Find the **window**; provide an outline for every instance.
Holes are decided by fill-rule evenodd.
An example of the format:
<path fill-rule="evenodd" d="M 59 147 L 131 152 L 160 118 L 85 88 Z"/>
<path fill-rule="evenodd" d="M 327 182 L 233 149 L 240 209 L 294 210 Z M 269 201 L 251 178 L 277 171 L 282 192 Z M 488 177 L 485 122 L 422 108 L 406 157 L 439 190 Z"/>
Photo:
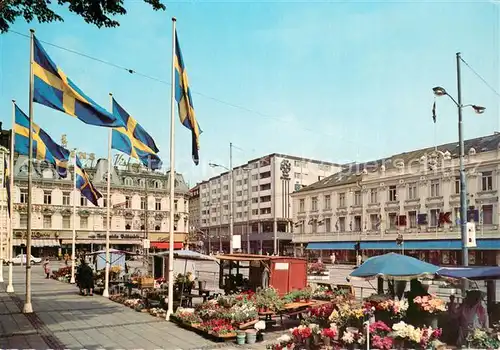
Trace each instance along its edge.
<path fill-rule="evenodd" d="M 174 200 L 174 210 L 177 211 L 178 209 L 178 200 Z"/>
<path fill-rule="evenodd" d="M 271 189 L 271 185 L 270 183 L 268 184 L 264 184 L 260 186 L 260 190 L 262 191 L 269 190 Z"/>
<path fill-rule="evenodd" d="M 88 227 L 88 217 L 80 217 L 80 229 L 87 229 Z"/>
<path fill-rule="evenodd" d="M 87 206 L 87 198 L 82 196 L 80 198 L 80 206 Z"/>
<path fill-rule="evenodd" d="M 294 175 L 294 176 L 296 179 L 300 179 L 302 174 L 300 173 L 295 172 Z"/>
<path fill-rule="evenodd" d="M 223 201 L 227 201 L 229 197 L 227 196 L 229 195 L 223 195 L 223 199 L 222 197 Z"/>
<path fill-rule="evenodd" d="M 130 196 L 126 196 L 125 199 L 125 208 L 130 209 L 131 207 L 131 198 Z"/>
<path fill-rule="evenodd" d="M 397 213 L 389 213 L 388 215 L 388 219 L 389 229 L 396 229 L 397 227 Z"/>
<path fill-rule="evenodd" d="M 327 210 L 331 209 L 331 196 L 329 195 L 325 195 L 324 198 L 324 209 Z M 331 231 L 326 231 L 329 232 Z"/>
<path fill-rule="evenodd" d="M 305 212 L 305 199 L 300 199 L 299 202 L 299 212 Z"/>
<path fill-rule="evenodd" d="M 20 192 L 20 203 L 27 203 L 27 199 L 28 195 L 27 189 L 21 189 Z"/>
<path fill-rule="evenodd" d="M 459 223 L 460 217 L 460 207 L 455 207 L 454 210 L 454 221 L 455 225 L 460 225 L 460 221 Z"/>
<path fill-rule="evenodd" d="M 345 222 L 346 224 L 346 218 L 344 217 L 339 217 L 339 232 L 345 232 L 346 228 Z"/>
<path fill-rule="evenodd" d="M 436 197 L 440 196 L 440 185 L 439 180 L 434 180 L 433 182 L 432 180 L 430 187 L 430 196 L 432 197 Z"/>
<path fill-rule="evenodd" d="M 430 212 L 430 225 L 431 227 L 435 227 L 439 226 L 439 218 L 440 210 L 438 209 L 431 209 Z"/>
<path fill-rule="evenodd" d="M 103 202 L 103 207 L 106 208 L 107 208 L 107 203 L 108 205 L 107 200 L 107 194 L 103 194 L 102 200 Z"/>
<path fill-rule="evenodd" d="M 482 172 L 482 191 L 491 191 L 493 188 L 493 178 L 492 171 L 485 171 L 487 172 Z"/>
<path fill-rule="evenodd" d="M 325 218 L 324 222 L 325 224 L 325 232 L 327 233 L 331 232 L 331 218 Z"/>
<path fill-rule="evenodd" d="M 157 198 L 155 202 L 155 210 L 160 211 L 162 210 L 161 201 L 161 199 Z"/>
<path fill-rule="evenodd" d="M 260 210 L 260 214 L 271 214 L 271 208 L 261 208 Z"/>
<path fill-rule="evenodd" d="M 63 192 L 62 204 L 65 205 L 70 205 L 70 192 Z"/>
<path fill-rule="evenodd" d="M 271 196 L 263 196 L 261 197 L 260 198 L 260 202 L 263 203 L 267 202 L 271 202 Z"/>
<path fill-rule="evenodd" d="M 493 223 L 493 205 L 483 205 L 482 208 L 482 224 L 485 225 L 492 225 Z"/>
<path fill-rule="evenodd" d="M 318 222 L 315 218 L 313 221 L 312 219 L 310 223 L 312 226 L 312 231 L 311 231 L 313 234 L 318 232 L 317 228 L 318 226 Z"/>
<path fill-rule="evenodd" d="M 259 188 L 259 186 L 252 186 L 252 192 L 258 192 Z"/>
<path fill-rule="evenodd" d="M 139 182 L 139 187 L 140 187 L 144 188 L 146 184 L 146 183 L 145 179 L 140 179 Z"/>
<path fill-rule="evenodd" d="M 313 211 L 317 211 L 318 209 L 318 197 L 312 197 L 311 200 L 311 210 Z"/>
<path fill-rule="evenodd" d="M 251 178 L 253 181 L 258 180 L 258 174 L 253 174 Z"/>
<path fill-rule="evenodd" d="M 128 186 L 133 186 L 133 182 L 132 178 L 128 177 L 126 178 L 125 179 L 125 185 Z"/>
<path fill-rule="evenodd" d="M 409 222 L 409 227 L 412 228 L 416 228 L 417 226 L 417 212 L 415 211 L 410 211 L 408 212 Z"/>
<path fill-rule="evenodd" d="M 146 199 L 145 197 L 141 197 L 141 199 L 140 206 L 141 210 L 145 210 L 146 208 Z"/>
<path fill-rule="evenodd" d="M 269 171 L 265 172 L 264 172 L 260 174 L 260 179 L 270 178 L 271 176 L 271 172 Z"/>
<path fill-rule="evenodd" d="M 71 228 L 71 217 L 66 215 L 62 217 L 62 227 L 63 229 L 67 229 Z"/>
<path fill-rule="evenodd" d="M 44 204 L 51 204 L 51 191 L 44 191 Z"/>
<path fill-rule="evenodd" d="M 408 199 L 417 199 L 418 197 L 417 188 L 417 184 L 415 183 L 410 183 L 408 186 Z"/>
<path fill-rule="evenodd" d="M 125 229 L 127 230 L 131 230 L 132 225 L 132 221 L 131 220 L 127 220 L 126 222 Z"/>
<path fill-rule="evenodd" d="M 389 186 L 389 200 L 390 202 L 394 202 L 397 201 L 397 189 L 395 185 L 391 185 L 393 186 Z"/>
<path fill-rule="evenodd" d="M 259 213 L 258 209 L 252 209 L 252 215 L 258 215 L 258 211 Z"/>
<path fill-rule="evenodd" d="M 370 218 L 371 230 L 373 230 L 375 231 L 379 229 L 379 215 L 377 214 L 370 214 Z"/>
<path fill-rule="evenodd" d="M 103 218 L 102 216 L 103 228 L 104 229 L 108 229 L 108 225 L 109 223 L 106 216 L 104 216 Z M 110 226 L 109 224 L 109 228 L 111 228 Z"/>
<path fill-rule="evenodd" d="M 378 193 L 377 189 L 371 189 L 370 192 L 370 203 L 373 204 L 377 204 L 378 202 Z"/>
<path fill-rule="evenodd" d="M 460 182 L 460 176 L 457 176 L 456 178 L 455 176 L 454 192 L 455 194 L 459 194 L 460 192 L 460 187 L 461 189 Z"/>
<path fill-rule="evenodd" d="M 363 231 L 362 230 L 362 217 L 360 216 L 355 216 L 354 219 L 354 231 L 359 232 Z"/>
<path fill-rule="evenodd" d="M 241 186 L 242 184 L 242 180 L 237 180 L 236 183 L 237 186 Z"/>
<path fill-rule="evenodd" d="M 346 206 L 345 199 L 345 193 L 339 193 L 338 203 L 340 208 L 344 208 Z"/>
<path fill-rule="evenodd" d="M 359 206 L 362 205 L 361 191 L 355 191 L 354 194 L 354 204 L 355 206 Z"/>
<path fill-rule="evenodd" d="M 20 228 L 26 228 L 27 226 L 27 214 L 20 214 Z"/>
<path fill-rule="evenodd" d="M 154 182 L 154 187 L 157 189 L 161 189 L 162 187 L 162 182 L 159 180 L 158 180 Z"/>
<path fill-rule="evenodd" d="M 228 191 L 229 187 L 228 185 L 224 185 L 223 187 L 223 191 Z"/>
<path fill-rule="evenodd" d="M 237 198 L 238 197 L 242 196 L 242 191 L 237 191 L 236 194 Z"/>
<path fill-rule="evenodd" d="M 259 198 L 258 197 L 254 197 L 253 199 L 252 197 L 252 203 L 254 204 L 258 203 Z"/>
<path fill-rule="evenodd" d="M 43 218 L 43 228 L 51 228 L 52 224 L 52 216 L 50 215 L 44 215 Z"/>

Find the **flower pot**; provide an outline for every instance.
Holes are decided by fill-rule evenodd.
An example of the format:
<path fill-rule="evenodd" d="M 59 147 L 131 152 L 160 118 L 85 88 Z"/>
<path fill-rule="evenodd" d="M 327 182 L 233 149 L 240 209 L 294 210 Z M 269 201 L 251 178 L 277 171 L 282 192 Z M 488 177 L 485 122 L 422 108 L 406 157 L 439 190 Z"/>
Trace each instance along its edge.
<path fill-rule="evenodd" d="M 248 330 L 246 333 L 246 340 L 247 344 L 254 344 L 256 341 L 256 335 L 257 335 L 255 330 Z"/>
<path fill-rule="evenodd" d="M 244 345 L 245 343 L 245 342 L 247 335 L 244 333 L 238 333 L 237 336 L 237 344 L 240 345 Z"/>

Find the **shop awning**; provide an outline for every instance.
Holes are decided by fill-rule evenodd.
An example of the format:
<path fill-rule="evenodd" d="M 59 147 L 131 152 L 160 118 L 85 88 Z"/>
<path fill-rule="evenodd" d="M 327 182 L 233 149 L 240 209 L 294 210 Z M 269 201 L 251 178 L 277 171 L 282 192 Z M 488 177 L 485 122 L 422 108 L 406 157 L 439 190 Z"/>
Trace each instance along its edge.
<path fill-rule="evenodd" d="M 462 245 L 461 240 L 455 239 L 457 240 L 422 240 L 404 241 L 404 250 L 460 250 Z M 306 249 L 313 250 L 354 250 L 354 246 L 356 242 L 352 241 L 346 242 L 325 242 L 309 243 Z M 397 245 L 396 240 L 392 241 L 360 241 L 360 249 L 381 250 L 399 250 L 403 248 Z M 477 239 L 477 248 L 471 248 L 469 249 L 484 250 L 500 250 L 500 239 Z"/>
<path fill-rule="evenodd" d="M 58 240 L 52 239 L 32 239 L 31 242 L 31 246 L 34 247 L 38 248 L 47 247 L 59 247 L 60 245 Z M 13 241 L 13 245 L 16 246 L 21 246 L 22 244 L 26 245 L 26 240 L 22 239 L 14 239 Z"/>
<path fill-rule="evenodd" d="M 313 250 L 354 250 L 354 246 L 356 242 L 352 241 L 353 242 L 324 242 L 310 243 L 308 244 L 306 249 Z"/>
<path fill-rule="evenodd" d="M 162 249 L 169 249 L 169 242 L 151 242 L 151 248 Z M 181 242 L 174 242 L 174 249 L 182 249 L 183 247 L 183 243 Z"/>

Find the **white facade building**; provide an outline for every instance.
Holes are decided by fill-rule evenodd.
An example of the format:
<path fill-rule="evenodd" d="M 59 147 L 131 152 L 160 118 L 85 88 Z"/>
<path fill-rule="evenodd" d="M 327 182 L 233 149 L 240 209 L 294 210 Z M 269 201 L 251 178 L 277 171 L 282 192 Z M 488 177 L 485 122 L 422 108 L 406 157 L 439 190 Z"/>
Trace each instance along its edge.
<path fill-rule="evenodd" d="M 52 255 L 67 251 L 71 246 L 73 221 L 76 225 L 77 249 L 89 251 L 103 248 L 105 244 L 107 203 L 106 204 L 107 159 L 100 159 L 95 162 L 91 161 L 87 162 L 86 169 L 93 183 L 103 196 L 99 201 L 99 207 L 94 206 L 73 187 L 73 171 L 71 166 L 67 179 L 60 179 L 55 171 L 46 165 L 38 164 L 33 176 L 32 244 L 35 255 Z M 153 249 L 167 249 L 169 233 L 169 174 L 160 172 L 146 172 L 135 163 L 125 167 L 113 166 L 111 178 L 111 215 L 110 240 L 113 248 L 135 251 L 142 247 L 142 239 L 149 238 Z M 14 205 L 12 216 L 15 252 L 19 252 L 26 239 L 27 213 L 27 160 L 25 156 L 16 157 L 13 174 L 15 183 L 12 193 Z M 175 248 L 184 246 L 189 225 L 188 188 L 181 174 L 176 174 L 175 220 L 174 224 L 175 236 Z M 76 216 L 73 216 L 73 204 L 76 200 Z"/>
<path fill-rule="evenodd" d="M 252 160 L 245 164 L 234 168 L 233 204 L 234 222 L 234 235 L 241 235 L 242 251 L 255 253 L 262 252 L 274 252 L 274 236 L 283 243 L 291 241 L 290 228 L 293 207 L 290 198 L 290 194 L 297 189 L 310 184 L 339 171 L 342 167 L 337 164 L 279 154 L 273 154 Z M 230 197 L 230 172 L 225 172 L 199 184 L 200 229 L 209 237 L 205 241 L 212 251 L 220 250 L 229 251 Z"/>
<path fill-rule="evenodd" d="M 398 251 L 403 249 L 408 253 L 438 264 L 462 263 L 459 218 L 460 199 L 459 164 L 459 146 L 457 142 L 444 145 L 395 155 L 381 160 L 353 165 L 339 173 L 326 178 L 298 191 L 292 195 L 294 204 L 293 216 L 295 225 L 293 239 L 300 255 L 305 247 L 316 254 L 321 250 L 326 258 L 334 251 L 338 252 L 343 260 L 354 260 L 354 245 L 360 241 L 360 249 L 369 255 L 379 251 Z M 468 221 L 476 223 L 477 246 L 469 251 L 470 264 L 497 264 L 496 252 L 500 250 L 500 201 L 499 197 L 500 181 L 500 134 L 493 135 L 465 141 L 466 186 L 468 203 Z M 398 236 L 405 242 L 401 245 L 395 244 Z"/>

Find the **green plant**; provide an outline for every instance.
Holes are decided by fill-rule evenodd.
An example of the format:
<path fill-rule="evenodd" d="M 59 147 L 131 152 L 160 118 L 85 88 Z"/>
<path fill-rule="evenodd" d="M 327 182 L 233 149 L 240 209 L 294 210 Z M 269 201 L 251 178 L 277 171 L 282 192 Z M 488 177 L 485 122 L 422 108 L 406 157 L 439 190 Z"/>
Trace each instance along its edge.
<path fill-rule="evenodd" d="M 284 305 L 284 303 L 280 297 L 276 289 L 270 287 L 266 288 L 258 289 L 255 295 L 255 306 L 259 309 L 267 308 L 274 311 L 278 311 L 282 309 Z"/>

